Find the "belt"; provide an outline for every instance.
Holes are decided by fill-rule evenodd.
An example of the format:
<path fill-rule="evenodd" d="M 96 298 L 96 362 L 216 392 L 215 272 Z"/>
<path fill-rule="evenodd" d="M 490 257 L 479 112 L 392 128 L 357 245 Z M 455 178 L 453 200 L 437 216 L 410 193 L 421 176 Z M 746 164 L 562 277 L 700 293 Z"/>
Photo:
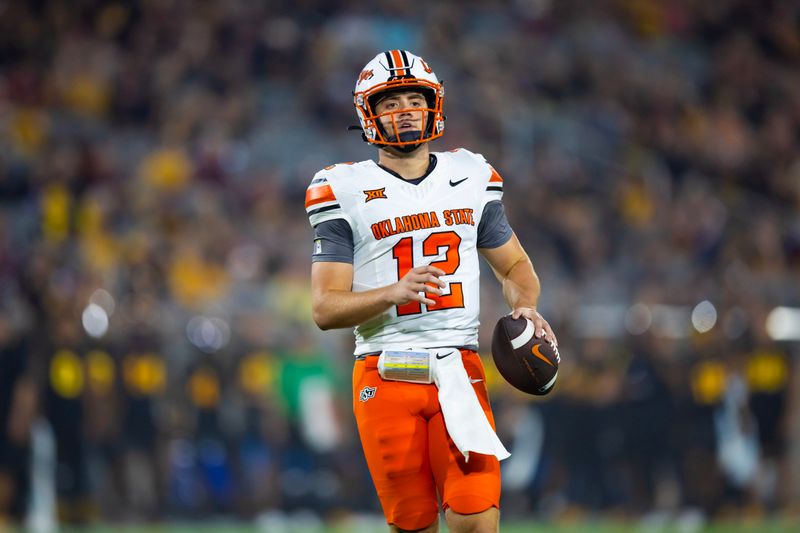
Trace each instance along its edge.
<path fill-rule="evenodd" d="M 366 360 L 370 358 L 376 358 L 380 355 L 381 351 L 376 351 L 363 354 L 355 355 L 355 360 Z M 468 345 L 466 346 L 455 346 L 460 350 L 464 350 L 468 351 L 477 352 L 479 347 L 476 345 Z M 438 348 L 449 348 L 447 347 L 442 346 L 438 347 L 424 348 L 430 350 L 434 350 Z M 377 361 L 373 364 L 377 365 Z"/>

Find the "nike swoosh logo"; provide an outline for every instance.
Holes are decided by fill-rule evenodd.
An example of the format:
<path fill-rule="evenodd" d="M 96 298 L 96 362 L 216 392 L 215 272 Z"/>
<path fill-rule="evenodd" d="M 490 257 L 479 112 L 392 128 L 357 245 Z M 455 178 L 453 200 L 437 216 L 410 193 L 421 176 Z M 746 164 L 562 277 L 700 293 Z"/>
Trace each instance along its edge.
<path fill-rule="evenodd" d="M 483 381 L 483 379 L 472 379 L 471 377 L 470 382 L 473 384 L 478 383 Z"/>
<path fill-rule="evenodd" d="M 532 348 L 531 350 L 532 354 L 545 362 L 550 366 L 554 366 L 552 362 L 546 358 L 543 354 L 541 354 L 539 350 L 541 346 L 541 344 L 535 344 Z"/>
<path fill-rule="evenodd" d="M 436 354 L 435 355 L 436 359 L 438 359 L 440 360 L 445 358 L 451 355 L 452 353 L 453 352 L 448 352 L 446 355 L 442 356 L 441 357 L 438 353 Z"/>
<path fill-rule="evenodd" d="M 454 182 L 455 181 L 451 180 L 449 182 L 450 186 L 454 187 L 462 183 L 468 179 L 468 177 L 466 177 L 462 179 Z"/>

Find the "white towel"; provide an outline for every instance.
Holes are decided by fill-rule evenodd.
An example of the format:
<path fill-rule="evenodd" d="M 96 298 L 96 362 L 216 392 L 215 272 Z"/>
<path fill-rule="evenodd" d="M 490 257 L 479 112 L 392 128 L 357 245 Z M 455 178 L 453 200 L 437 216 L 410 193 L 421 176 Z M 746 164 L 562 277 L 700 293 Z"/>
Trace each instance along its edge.
<path fill-rule="evenodd" d="M 432 358 L 434 382 L 438 388 L 438 395 L 447 431 L 468 462 L 470 451 L 481 454 L 494 455 L 500 460 L 507 459 L 510 455 L 492 428 L 480 404 L 463 364 L 461 353 L 458 349 L 446 348 L 447 349 L 430 350 L 435 354 Z"/>

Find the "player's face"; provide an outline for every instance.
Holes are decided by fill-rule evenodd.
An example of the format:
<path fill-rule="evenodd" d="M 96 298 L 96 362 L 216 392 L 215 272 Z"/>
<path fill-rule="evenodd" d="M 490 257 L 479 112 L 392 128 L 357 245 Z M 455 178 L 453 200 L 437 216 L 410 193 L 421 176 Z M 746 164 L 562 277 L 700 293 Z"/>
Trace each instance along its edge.
<path fill-rule="evenodd" d="M 380 121 L 384 129 L 390 136 L 395 135 L 399 138 L 401 133 L 413 131 L 418 132 L 424 130 L 426 115 L 423 109 L 427 108 L 427 101 L 422 93 L 415 91 L 405 91 L 390 94 L 377 102 L 375 111 L 380 117 Z M 393 127 L 393 116 L 397 131 Z"/>

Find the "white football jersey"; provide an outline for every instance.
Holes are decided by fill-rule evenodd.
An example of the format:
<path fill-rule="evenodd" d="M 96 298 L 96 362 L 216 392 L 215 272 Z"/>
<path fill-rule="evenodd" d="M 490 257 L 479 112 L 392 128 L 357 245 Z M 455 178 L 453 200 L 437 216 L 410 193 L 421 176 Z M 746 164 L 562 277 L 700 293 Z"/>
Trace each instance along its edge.
<path fill-rule="evenodd" d="M 394 348 L 398 349 L 477 345 L 479 319 L 479 260 L 477 250 L 478 228 L 485 204 L 502 198 L 502 179 L 483 157 L 462 148 L 448 152 L 435 153 L 437 164 L 431 173 L 417 185 L 407 182 L 370 161 L 332 165 L 316 174 L 306 193 L 306 208 L 312 227 L 332 219 L 345 219 L 352 229 L 354 245 L 354 268 L 353 291 L 365 291 L 393 284 L 414 267 L 429 264 L 446 272 L 441 279 L 447 283 L 442 296 L 427 295 L 438 303 L 429 307 L 416 301 L 392 307 L 383 314 L 355 327 L 356 355 Z"/>

